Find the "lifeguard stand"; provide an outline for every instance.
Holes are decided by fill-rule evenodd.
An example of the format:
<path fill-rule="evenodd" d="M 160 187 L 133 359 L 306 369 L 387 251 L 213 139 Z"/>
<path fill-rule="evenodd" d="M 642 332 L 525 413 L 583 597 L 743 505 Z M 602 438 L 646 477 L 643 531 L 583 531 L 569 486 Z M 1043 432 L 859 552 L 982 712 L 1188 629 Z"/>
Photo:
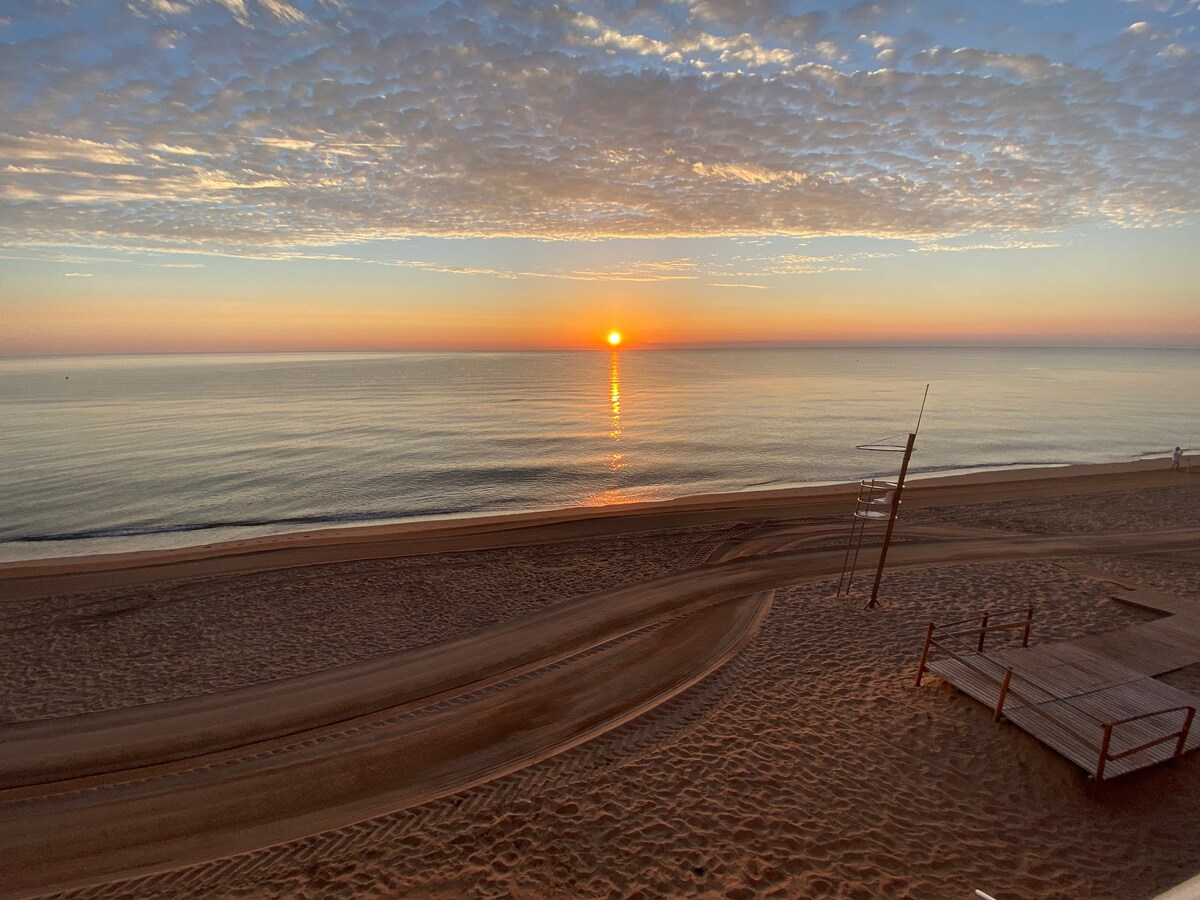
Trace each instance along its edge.
<path fill-rule="evenodd" d="M 855 577 L 859 554 L 867 529 L 875 526 L 884 525 L 884 532 L 870 598 L 866 605 L 867 609 L 876 608 L 879 588 L 898 513 L 906 477 L 925 403 L 924 398 L 916 427 L 903 444 L 888 441 L 858 445 L 856 449 L 865 451 L 899 453 L 903 454 L 898 474 L 894 480 L 871 479 L 860 481 L 849 539 L 836 595 L 849 594 Z M 924 393 L 927 399 L 929 385 Z"/>

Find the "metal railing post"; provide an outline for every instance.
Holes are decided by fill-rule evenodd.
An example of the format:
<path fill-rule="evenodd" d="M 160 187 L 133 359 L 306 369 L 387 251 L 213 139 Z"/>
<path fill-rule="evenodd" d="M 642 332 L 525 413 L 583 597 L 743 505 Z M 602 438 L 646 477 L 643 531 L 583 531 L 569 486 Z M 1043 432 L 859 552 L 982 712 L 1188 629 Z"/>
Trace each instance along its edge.
<path fill-rule="evenodd" d="M 915 686 L 919 688 L 921 686 L 927 660 L 932 640 L 934 629 L 934 623 L 929 623 L 922 653 Z"/>
<path fill-rule="evenodd" d="M 1011 668 L 1007 668 L 1004 680 L 1001 687 L 997 703 L 994 712 L 994 721 L 999 722 L 1002 717 L 1002 712 L 1004 704 L 1009 688 L 1013 672 Z"/>
<path fill-rule="evenodd" d="M 1095 778 L 1097 784 L 1102 780 L 1107 760 L 1113 727 L 1113 723 L 1106 723 L 1104 727 L 1104 732 L 1098 760 Z"/>
<path fill-rule="evenodd" d="M 1184 751 L 1185 744 L 1188 736 L 1195 712 L 1195 707 L 1189 707 L 1182 730 L 1178 740 L 1173 759 L 1178 760 Z"/>

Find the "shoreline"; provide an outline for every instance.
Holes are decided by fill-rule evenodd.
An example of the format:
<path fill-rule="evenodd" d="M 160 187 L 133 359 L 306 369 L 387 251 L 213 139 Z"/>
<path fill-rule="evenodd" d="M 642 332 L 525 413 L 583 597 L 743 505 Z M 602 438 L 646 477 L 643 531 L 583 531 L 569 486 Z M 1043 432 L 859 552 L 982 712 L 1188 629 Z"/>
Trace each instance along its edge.
<path fill-rule="evenodd" d="M 163 579 L 212 573 L 232 574 L 327 563 L 507 547 L 603 535 L 620 535 L 667 528 L 780 518 L 845 515 L 848 522 L 857 482 L 695 495 L 636 503 L 322 528 L 170 548 L 41 558 L 0 562 L 0 587 L 16 600 L 44 593 L 146 583 Z M 904 492 L 905 511 L 937 506 L 1168 486 L 1182 473 L 1171 472 L 1164 460 L 1151 459 L 1117 463 L 1079 464 L 909 478 Z"/>

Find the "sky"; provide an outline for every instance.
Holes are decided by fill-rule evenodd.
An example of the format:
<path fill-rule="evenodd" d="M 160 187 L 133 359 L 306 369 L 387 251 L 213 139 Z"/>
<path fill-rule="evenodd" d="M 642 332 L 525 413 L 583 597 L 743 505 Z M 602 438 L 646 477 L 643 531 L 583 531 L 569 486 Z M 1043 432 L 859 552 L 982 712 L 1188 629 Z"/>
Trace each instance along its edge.
<path fill-rule="evenodd" d="M 615 328 L 631 347 L 901 343 L 1200 346 L 1200 0 L 947 0 L 790 3 L 779 0 L 602 0 L 578 2 L 369 2 L 337 0 L 0 0 L 0 355 L 204 351 L 598 348 Z"/>

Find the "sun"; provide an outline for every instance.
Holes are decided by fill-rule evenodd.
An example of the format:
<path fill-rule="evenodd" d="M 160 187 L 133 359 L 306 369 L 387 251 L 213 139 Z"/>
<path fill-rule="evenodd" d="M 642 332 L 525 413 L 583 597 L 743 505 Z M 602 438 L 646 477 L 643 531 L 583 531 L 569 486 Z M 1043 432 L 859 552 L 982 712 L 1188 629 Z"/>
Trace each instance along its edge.
<path fill-rule="evenodd" d="M 619 332 L 614 330 L 609 333 L 607 337 L 607 342 L 614 347 L 619 346 L 622 340 L 622 336 Z"/>

